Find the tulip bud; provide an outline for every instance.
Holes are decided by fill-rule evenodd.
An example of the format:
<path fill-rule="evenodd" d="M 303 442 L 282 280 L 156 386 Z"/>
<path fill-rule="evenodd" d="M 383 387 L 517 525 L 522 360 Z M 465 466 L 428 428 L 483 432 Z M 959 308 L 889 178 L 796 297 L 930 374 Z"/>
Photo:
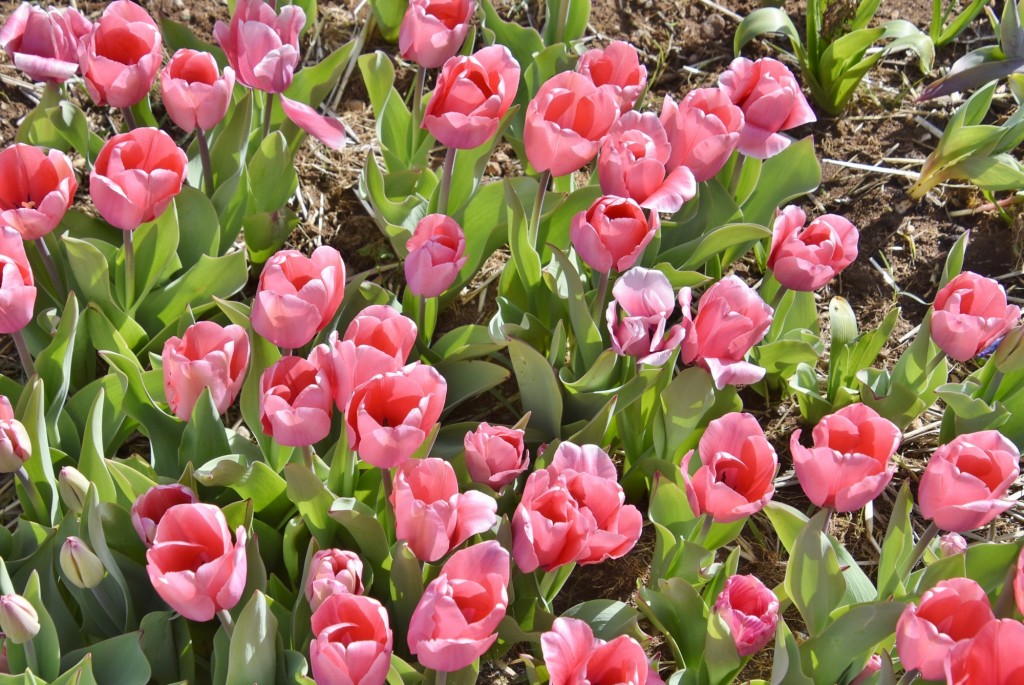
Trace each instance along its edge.
<path fill-rule="evenodd" d="M 940 558 L 946 558 L 964 553 L 967 548 L 967 542 L 959 533 L 950 533 L 940 537 L 939 542 Z"/>
<path fill-rule="evenodd" d="M 998 370 L 1004 374 L 1024 369 L 1024 327 L 1018 326 L 1008 331 L 998 344 L 993 355 L 993 362 Z"/>
<path fill-rule="evenodd" d="M 37 611 L 25 597 L 15 594 L 7 594 L 0 597 L 0 626 L 8 639 L 15 644 L 23 644 L 33 639 L 40 629 L 40 625 Z"/>
<path fill-rule="evenodd" d="M 61 469 L 58 475 L 58 492 L 62 501 L 69 510 L 79 515 L 83 510 L 91 482 L 77 469 L 68 465 Z"/>
<path fill-rule="evenodd" d="M 61 568 L 66 578 L 77 587 L 84 589 L 91 589 L 99 585 L 105 574 L 105 569 L 99 557 L 78 537 L 72 536 L 67 538 L 62 546 L 59 557 Z"/>

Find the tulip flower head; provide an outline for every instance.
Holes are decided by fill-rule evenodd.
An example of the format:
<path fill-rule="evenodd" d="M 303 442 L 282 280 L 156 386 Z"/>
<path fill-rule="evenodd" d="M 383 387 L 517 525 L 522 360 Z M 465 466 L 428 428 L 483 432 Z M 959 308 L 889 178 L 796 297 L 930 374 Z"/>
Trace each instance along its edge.
<path fill-rule="evenodd" d="M 749 656 L 760 650 L 774 638 L 779 616 L 779 600 L 757 577 L 750 575 L 734 575 L 727 579 L 724 586 L 715 603 L 714 610 L 728 626 L 739 655 L 743 657 Z"/>
<path fill-rule="evenodd" d="M 170 117 L 184 132 L 191 132 L 196 129 L 209 130 L 218 124 L 224 117 L 230 104 L 235 78 L 234 70 L 229 66 L 221 73 L 212 54 L 184 48 L 176 51 L 160 74 L 161 98 Z"/>
<path fill-rule="evenodd" d="M 476 6 L 475 0 L 410 0 L 400 28 L 398 41 L 400 53 L 403 59 L 410 60 L 427 69 L 439 68 L 458 53 L 467 36 Z"/>
<path fill-rule="evenodd" d="M 576 72 L 584 76 L 596 86 L 609 93 L 618 105 L 620 114 L 625 114 L 634 107 L 647 82 L 647 71 L 645 66 L 640 64 L 638 52 L 634 46 L 624 41 L 613 41 L 604 49 L 592 49 L 585 52 L 577 62 Z"/>
<path fill-rule="evenodd" d="M 43 9 L 24 1 L 7 19 L 0 31 L 0 46 L 4 49 L 14 65 L 35 82 L 62 83 L 77 74 L 79 69 L 78 49 L 80 42 L 92 31 L 93 25 L 73 7 Z"/>
<path fill-rule="evenodd" d="M 963 272 L 952 279 L 936 294 L 931 325 L 931 337 L 945 354 L 958 361 L 968 361 L 996 342 L 1019 322 L 1021 313 L 1020 306 L 1008 305 L 1004 288 L 995 280 L 970 272 Z"/>
<path fill-rule="evenodd" d="M 19 332 L 32 320 L 37 291 L 34 285 L 34 277 L 25 251 L 23 239 L 16 230 L 8 226 L 0 226 L 0 333 L 8 334 Z"/>
<path fill-rule="evenodd" d="M 129 0 L 115 0 L 107 6 L 89 34 L 79 44 L 78 55 L 81 71 L 89 94 L 96 104 L 122 108 L 131 107 L 146 98 L 155 80 L 163 58 L 163 49 L 161 33 L 155 21 L 141 6 Z"/>
<path fill-rule="evenodd" d="M 315 682 L 325 685 L 382 685 L 387 680 L 393 646 L 393 635 L 386 610 L 377 600 L 363 595 L 344 593 L 331 595 L 315 610 L 311 619 L 311 627 L 315 636 L 310 645 L 310 661 Z"/>
<path fill-rule="evenodd" d="M 34 146 L 19 143 L 10 146 L 0 151 L 0 223 L 13 227 L 24 240 L 36 240 L 52 232 L 58 225 L 73 202 L 78 185 L 70 160 L 64 153 L 58 150 L 52 150 L 47 153 Z"/>
<path fill-rule="evenodd" d="M 824 286 L 856 259 L 858 252 L 859 232 L 853 224 L 841 216 L 828 214 L 819 217 L 804 228 L 806 216 L 802 210 L 792 205 L 780 210 L 774 224 L 771 248 L 767 264 L 777 279 L 784 287 L 798 291 L 814 291 Z"/>

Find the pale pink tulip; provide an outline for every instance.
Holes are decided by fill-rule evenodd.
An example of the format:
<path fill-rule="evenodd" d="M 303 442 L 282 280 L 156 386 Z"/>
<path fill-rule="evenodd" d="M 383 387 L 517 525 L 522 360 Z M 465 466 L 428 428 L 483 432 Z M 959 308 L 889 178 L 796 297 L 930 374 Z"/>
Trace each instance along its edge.
<path fill-rule="evenodd" d="M 468 259 L 465 253 L 466 242 L 463 230 L 455 220 L 443 214 L 429 214 L 419 221 L 411 237 L 406 244 L 408 254 L 404 263 L 404 270 L 407 283 L 411 292 L 421 297 L 437 297 L 450 287 L 456 279 L 459 272 Z"/>
<path fill-rule="evenodd" d="M 512 519 L 513 543 L 513 555 L 517 567 L 526 574 L 540 568 L 548 572 L 566 564 L 573 563 L 586 548 L 588 538 L 595 525 L 592 514 L 587 511 L 581 511 L 581 507 L 569 490 L 566 476 L 555 473 L 548 469 L 533 471 L 527 479 L 522 496 Z"/>
<path fill-rule="evenodd" d="M 675 311 L 676 300 L 668 278 L 660 271 L 634 267 L 618 278 L 613 287 L 613 300 L 609 303 L 606 313 L 606 320 L 612 343 L 612 348 L 617 354 L 634 357 L 639 365 L 662 366 L 683 340 L 684 330 L 680 323 L 670 327 L 666 324 Z M 619 316 L 620 307 L 624 316 Z"/>
<path fill-rule="evenodd" d="M 7 334 L 20 332 L 32 319 L 37 292 L 32 271 L 25 250 L 23 240 L 16 230 L 7 226 L 0 226 L 0 333 Z"/>
<path fill-rule="evenodd" d="M 237 325 L 222 326 L 211 321 L 201 321 L 189 327 L 181 338 L 172 335 L 164 344 L 162 360 L 165 395 L 172 412 L 182 420 L 188 421 L 203 389 L 208 388 L 218 413 L 223 414 L 234 401 L 241 389 L 249 359 L 249 340 L 245 329 Z"/>
<path fill-rule="evenodd" d="M 274 94 L 284 92 L 291 83 L 300 55 L 298 43 L 299 34 L 306 20 L 305 13 L 299 5 L 284 5 L 279 13 L 275 11 L 274 6 L 261 0 L 238 0 L 229 25 L 219 20 L 214 27 L 214 37 L 223 50 L 240 83 L 248 87 Z"/>
<path fill-rule="evenodd" d="M 24 596 L 12 593 L 0 596 L 0 627 L 5 635 L 5 642 L 9 641 L 15 644 L 24 644 L 33 639 L 39 632 L 41 628 L 37 610 Z"/>
<path fill-rule="evenodd" d="M 481 422 L 476 430 L 467 432 L 464 442 L 467 469 L 474 482 L 488 485 L 496 491 L 514 481 L 529 465 L 529 453 L 525 446 L 523 430 L 498 426 L 492 426 L 486 422 Z"/>
<path fill-rule="evenodd" d="M 13 473 L 19 470 L 32 455 L 32 445 L 31 440 L 23 424 L 15 418 L 14 411 L 9 399 L 5 395 L 0 395 L 0 473 Z"/>
<path fill-rule="evenodd" d="M 305 589 L 306 598 L 314 612 L 332 595 L 346 593 L 363 594 L 364 588 L 362 580 L 363 566 L 361 559 L 354 552 L 332 548 L 317 551 L 310 562 Z"/>
<path fill-rule="evenodd" d="M 0 152 L 0 223 L 13 227 L 25 241 L 39 239 L 53 231 L 61 221 L 73 202 L 78 185 L 71 163 L 67 156 L 57 149 L 46 153 L 34 146 L 22 144 L 13 144 Z"/>
<path fill-rule="evenodd" d="M 76 9 L 69 7 L 59 9 L 50 7 L 48 11 L 24 1 L 7 19 L 0 33 L 0 45 L 7 53 L 14 65 L 34 81 L 61 83 L 74 76 L 79 71 L 78 44 L 92 31 L 92 23 L 83 17 Z"/>
<path fill-rule="evenodd" d="M 639 56 L 634 46 L 624 41 L 613 41 L 604 49 L 592 49 L 585 52 L 577 62 L 576 71 L 613 97 L 614 101 L 618 105 L 619 113 L 624 114 L 632 109 L 647 84 L 647 68 L 639 62 Z"/>
<path fill-rule="evenodd" d="M 133 106 L 146 98 L 155 80 L 163 58 L 162 36 L 156 22 L 141 6 L 129 0 L 115 0 L 107 6 L 89 34 L 81 39 L 78 48 L 79 63 L 88 93 L 96 104 L 124 108 Z"/>
<path fill-rule="evenodd" d="M 955 276 L 936 294 L 931 325 L 931 337 L 945 354 L 958 361 L 967 361 L 995 343 L 1020 320 L 1021 311 L 1018 305 L 1008 305 L 1004 288 L 997 281 L 968 271 Z"/>
<path fill-rule="evenodd" d="M 596 638 L 590 626 L 583 620 L 561 617 L 555 619 L 550 630 L 541 635 L 542 655 L 549 674 L 550 685 L 579 685 L 583 683 L 612 683 L 634 685 L 645 685 L 656 681 L 649 679 L 651 671 L 646 655 L 641 645 L 629 636 L 622 635 L 609 642 Z"/>

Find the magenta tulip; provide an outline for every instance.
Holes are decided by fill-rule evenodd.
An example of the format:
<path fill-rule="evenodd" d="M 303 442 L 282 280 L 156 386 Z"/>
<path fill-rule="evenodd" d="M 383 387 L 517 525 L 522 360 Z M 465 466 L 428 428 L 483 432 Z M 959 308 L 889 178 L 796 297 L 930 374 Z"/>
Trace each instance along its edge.
<path fill-rule="evenodd" d="M 591 627 L 583 620 L 561 617 L 555 619 L 550 630 L 541 634 L 541 646 L 544 663 L 548 670 L 550 685 L 578 685 L 582 683 L 616 683 L 632 685 L 645 685 L 650 682 L 649 677 L 651 671 L 643 647 L 631 637 L 622 635 L 609 642 L 595 638 Z"/>
<path fill-rule="evenodd" d="M 212 54 L 184 48 L 176 51 L 168 63 L 160 72 L 161 97 L 168 114 L 177 126 L 186 132 L 191 132 L 196 129 L 209 130 L 222 121 L 229 106 L 235 79 L 234 70 L 227 66 L 222 75 Z"/>
<path fill-rule="evenodd" d="M 475 0 L 410 0 L 400 28 L 398 41 L 400 54 L 404 59 L 412 61 L 427 69 L 439 68 L 457 54 L 465 41 L 476 6 Z"/>
<path fill-rule="evenodd" d="M 612 348 L 617 354 L 634 357 L 639 365 L 662 366 L 683 340 L 684 330 L 680 324 L 666 326 L 675 310 L 676 300 L 668 278 L 660 271 L 634 267 L 618 278 L 613 287 L 613 300 L 609 303 L 606 313 L 606 320 L 612 343 Z M 624 316 L 619 316 L 620 307 Z"/>
<path fill-rule="evenodd" d="M 383 685 L 387 680 L 393 646 L 393 635 L 386 610 L 377 600 L 361 594 L 334 594 L 325 600 L 314 613 L 311 619 L 311 627 L 315 637 L 310 645 L 310 659 L 314 680 L 319 685 Z"/>
<path fill-rule="evenodd" d="M 814 291 L 825 285 L 856 259 L 858 252 L 859 232 L 853 224 L 841 216 L 828 214 L 819 217 L 804 228 L 806 216 L 798 207 L 790 205 L 780 211 L 774 223 L 771 249 L 767 264 L 781 285 L 789 289 L 799 291 Z"/>
<path fill-rule="evenodd" d="M 701 182 L 711 179 L 721 170 L 738 144 L 744 121 L 742 110 L 734 104 L 724 92 L 717 88 L 699 88 L 689 92 L 677 106 L 671 96 L 665 96 L 660 120 L 667 132 L 670 148 L 667 164 L 670 169 L 681 166 L 690 169 L 696 181 Z"/>
<path fill-rule="evenodd" d="M 746 657 L 755 653 L 768 644 L 774 637 L 779 617 L 779 602 L 775 594 L 753 575 L 732 575 L 726 582 L 714 605 L 714 610 L 722 619 L 728 627 L 740 657 Z"/>
<path fill-rule="evenodd" d="M 952 279 L 936 294 L 931 325 L 931 337 L 945 354 L 958 361 L 967 361 L 995 343 L 1020 321 L 1021 311 L 1018 305 L 1008 305 L 1004 288 L 995 280 L 970 272 L 963 272 Z"/>
<path fill-rule="evenodd" d="M 405 276 L 410 291 L 421 297 L 437 297 L 450 287 L 455 281 L 459 272 L 468 259 L 465 253 L 465 236 L 462 229 L 454 219 L 442 214 L 429 214 L 419 221 L 412 236 L 406 243 L 407 255 L 404 265 Z"/>
<path fill-rule="evenodd" d="M 171 507 L 181 504 L 193 504 L 199 501 L 192 489 L 184 485 L 178 484 L 153 486 L 133 502 L 131 508 L 131 519 L 133 527 L 141 540 L 147 547 L 152 546 L 155 539 L 157 527 L 164 515 Z"/>
<path fill-rule="evenodd" d="M 0 32 L 0 46 L 4 49 L 14 65 L 34 81 L 41 82 L 62 83 L 76 74 L 79 69 L 78 51 L 79 45 L 92 29 L 92 24 L 75 9 L 70 7 L 58 9 L 51 7 L 48 11 L 24 1 L 8 18 Z"/>
<path fill-rule="evenodd" d="M 309 446 L 325 438 L 330 431 L 333 396 L 331 387 L 323 372 L 302 357 L 286 356 L 265 370 L 260 380 L 260 416 L 263 431 L 279 444 L 289 446 Z"/>
<path fill-rule="evenodd" d="M 657 232 L 660 226 L 657 212 L 652 211 L 649 218 L 633 199 L 610 196 L 602 196 L 595 201 L 588 210 L 577 213 L 572 219 L 570 235 L 573 246 L 585 262 L 598 273 L 608 273 L 612 270 L 625 271 L 633 267 Z"/>
<path fill-rule="evenodd" d="M 487 485 L 497 491 L 515 480 L 529 466 L 529 452 L 525 449 L 524 430 L 492 425 L 481 421 L 476 430 L 467 432 L 464 441 L 466 463 L 470 476 L 474 482 Z"/>
<path fill-rule="evenodd" d="M 52 150 L 47 154 L 35 146 L 15 143 L 0 152 L 0 223 L 13 227 L 24 240 L 36 240 L 52 232 L 58 225 L 73 202 L 78 185 L 71 163 L 67 156 L 58 150 Z"/>
<path fill-rule="evenodd" d="M 1024 638 L 1024 624 L 1013 619 L 992 620 L 979 630 L 974 639 L 961 641 L 951 651 L 943 669 L 947 685 L 1016 685 L 1024 681 L 1024 651 L 1020 647 Z"/>
<path fill-rule="evenodd" d="M 107 6 L 89 34 L 82 39 L 78 48 L 79 63 L 88 93 L 96 104 L 124 108 L 131 107 L 146 98 L 155 80 L 163 58 L 161 33 L 155 21 L 141 6 L 129 0 L 115 0 Z"/>
<path fill-rule="evenodd" d="M 234 401 L 241 389 L 249 359 L 249 340 L 245 329 L 237 325 L 221 326 L 215 322 L 201 321 L 189 327 L 181 338 L 173 336 L 165 342 L 162 355 L 165 394 L 172 412 L 184 421 L 188 421 L 203 389 L 208 388 L 218 413 L 223 414 Z"/>
<path fill-rule="evenodd" d="M 5 395 L 0 395 L 0 473 L 16 473 L 31 456 L 32 452 L 32 445 L 31 440 L 23 424 L 15 418 L 14 411 L 9 399 Z"/>
<path fill-rule="evenodd" d="M 32 319 L 37 292 L 32 271 L 25 250 L 23 240 L 16 230 L 7 226 L 0 226 L 0 333 L 9 334 L 20 332 Z"/>
<path fill-rule="evenodd" d="M 317 551 L 310 562 L 305 587 L 305 594 L 311 608 L 314 612 L 332 595 L 346 593 L 363 594 L 364 588 L 362 580 L 363 566 L 361 559 L 354 552 L 332 548 Z"/>
<path fill-rule="evenodd" d="M 633 108 L 640 95 L 644 90 L 647 80 L 647 68 L 639 62 L 639 56 L 635 47 L 629 43 L 622 41 L 613 41 L 604 49 L 592 49 L 585 52 L 577 62 L 576 71 L 587 78 L 592 83 L 611 95 L 619 110 L 619 114 L 624 114 Z"/>

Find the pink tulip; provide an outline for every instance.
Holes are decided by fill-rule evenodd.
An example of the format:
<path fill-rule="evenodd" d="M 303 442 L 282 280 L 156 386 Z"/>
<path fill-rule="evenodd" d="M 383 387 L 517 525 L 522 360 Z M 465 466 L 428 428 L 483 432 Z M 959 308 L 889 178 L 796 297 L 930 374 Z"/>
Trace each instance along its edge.
<path fill-rule="evenodd" d="M 715 603 L 714 610 L 728 626 L 739 656 L 744 657 L 750 656 L 760 650 L 774 638 L 779 616 L 779 602 L 775 594 L 753 575 L 734 575 L 727 579 Z"/>
<path fill-rule="evenodd" d="M 310 646 L 310 659 L 314 680 L 320 685 L 383 685 L 387 679 L 393 646 L 393 636 L 385 608 L 376 599 L 356 594 L 335 594 L 325 600 L 312 616 L 311 625 L 315 637 Z"/>
<path fill-rule="evenodd" d="M 119 229 L 129 231 L 160 216 L 183 186 L 188 161 L 187 157 L 168 134 L 156 128 L 138 128 L 126 133 L 113 136 L 105 143 L 98 156 L 90 175 L 90 194 L 98 212 L 109 223 Z M 114 4 L 122 3 L 133 4 L 127 0 L 117 0 Z"/>
<path fill-rule="evenodd" d="M 429 214 L 419 221 L 412 236 L 406 243 L 407 255 L 404 266 L 406 280 L 410 291 L 421 297 L 437 297 L 452 285 L 468 258 L 465 254 L 465 236 L 462 229 L 454 219 L 442 214 Z"/>
<path fill-rule="evenodd" d="M 789 146 L 791 140 L 780 132 L 785 131 L 806 123 L 815 122 L 816 118 L 791 71 L 782 63 L 770 58 L 763 58 L 753 62 L 739 56 L 719 78 L 719 86 L 743 111 L 745 120 L 737 147 L 742 154 L 760 159 L 765 159 L 774 156 Z"/>
<path fill-rule="evenodd" d="M 820 216 L 805 227 L 806 214 L 796 206 L 790 205 L 780 211 L 774 223 L 771 249 L 767 264 L 783 287 L 798 291 L 814 291 L 825 285 L 857 258 L 859 233 L 855 226 L 843 217 L 831 214 Z"/>
<path fill-rule="evenodd" d="M 318 551 L 314 554 L 309 566 L 305 589 L 306 598 L 314 612 L 332 595 L 346 593 L 361 595 L 365 591 L 362 580 L 363 566 L 362 561 L 354 552 L 332 548 Z"/>
<path fill-rule="evenodd" d="M 692 450 L 683 457 L 682 473 L 690 506 L 695 515 L 707 514 L 719 523 L 730 523 L 747 517 L 761 510 L 774 494 L 773 480 L 778 468 L 777 456 L 756 419 L 751 414 L 734 412 L 711 421 L 698 443 L 698 451 L 701 464 L 691 477 L 688 466 L 694 454 Z"/>
<path fill-rule="evenodd" d="M 517 567 L 525 573 L 530 573 L 540 567 L 547 573 L 566 564 L 575 562 L 579 555 L 586 550 L 588 538 L 595 524 L 589 512 L 583 511 L 568 487 L 566 476 L 555 473 L 548 469 L 533 471 L 527 479 L 520 502 L 512 518 L 513 542 L 513 555 Z"/>
<path fill-rule="evenodd" d="M 309 446 L 325 438 L 331 430 L 332 390 L 322 371 L 301 357 L 286 356 L 265 370 L 260 381 L 260 414 L 263 431 L 281 445 L 292 446 Z"/>
<path fill-rule="evenodd" d="M 609 642 L 595 638 L 591 627 L 583 620 L 561 617 L 555 619 L 550 630 L 541 635 L 542 655 L 549 674 L 550 685 L 578 685 L 582 683 L 617 683 L 633 685 L 647 685 L 650 671 L 646 654 L 641 645 L 629 636 L 622 635 Z"/>
<path fill-rule="evenodd" d="M 435 671 L 452 672 L 464 668 L 482 655 L 497 639 L 497 627 L 506 613 L 510 572 L 509 554 L 496 541 L 490 540 L 455 552 L 443 566 L 438 577 L 427 586 L 411 618 L 408 631 L 408 643 L 410 651 L 422 665 Z"/>
<path fill-rule="evenodd" d="M 176 51 L 160 73 L 161 97 L 168 114 L 177 126 L 186 132 L 191 132 L 197 128 L 205 131 L 214 128 L 224 117 L 230 104 L 235 78 L 234 70 L 227 66 L 222 75 L 212 54 L 184 48 Z"/>
<path fill-rule="evenodd" d="M 417 327 L 413 320 L 401 314 L 392 307 L 384 305 L 371 305 L 362 310 L 350 323 L 345 333 L 344 340 L 353 342 L 357 346 L 367 346 L 372 347 L 391 357 L 401 365 L 405 364 L 415 344 L 417 337 Z"/>
<path fill-rule="evenodd" d="M 874 674 L 878 673 L 881 669 L 882 663 L 881 657 L 877 654 L 873 654 L 869 659 L 867 663 L 853 680 L 851 680 L 849 685 L 866 685 Z"/>
<path fill-rule="evenodd" d="M 210 621 L 218 611 L 232 608 L 239 602 L 246 580 L 246 530 L 241 525 L 236 529 L 234 546 L 227 522 L 220 508 L 209 504 L 195 503 L 177 505 L 167 510 L 158 525 L 153 546 L 147 552 L 147 572 L 156 592 L 174 610 L 193 621 Z"/>
<path fill-rule="evenodd" d="M 675 310 L 675 297 L 667 277 L 660 271 L 634 267 L 617 279 L 613 287 L 613 301 L 609 303 L 606 313 L 607 328 L 611 336 L 612 348 L 617 354 L 635 357 L 638 364 L 657 366 L 663 365 L 675 349 L 679 347 L 684 335 L 683 327 L 678 324 L 668 327 L 667 322 Z M 623 309 L 624 317 L 619 317 L 619 308 Z"/>
<path fill-rule="evenodd" d="M 0 226 L 0 333 L 7 334 L 20 332 L 32 319 L 37 292 L 32 271 L 25 250 L 23 240 L 16 230 L 7 226 Z"/>
<path fill-rule="evenodd" d="M 1020 650 L 1024 638 L 1024 624 L 1011 619 L 992 620 L 982 628 L 973 639 L 960 642 L 951 650 L 943 670 L 948 685 L 1016 685 L 1024 681 L 1024 651 Z"/>
<path fill-rule="evenodd" d="M 487 485 L 497 491 L 515 480 L 529 465 L 529 453 L 525 446 L 523 430 L 490 425 L 486 422 L 481 422 L 476 430 L 467 432 L 464 441 L 466 463 L 470 476 L 474 482 Z"/>
<path fill-rule="evenodd" d="M 252 307 L 252 326 L 254 331 L 279 347 L 293 349 L 305 345 L 332 320 L 343 299 L 345 287 L 345 265 L 339 252 L 330 246 L 319 246 L 308 258 L 296 250 L 282 250 L 273 255 L 264 266 Z"/>
<path fill-rule="evenodd" d="M 8 18 L 0 32 L 0 45 L 7 53 L 14 65 L 34 81 L 41 82 L 62 83 L 76 74 L 79 68 L 78 45 L 92 30 L 92 23 L 86 19 L 75 9 L 70 7 L 58 9 L 51 7 L 48 11 L 24 1 Z"/>
<path fill-rule="evenodd" d="M 13 144 L 0 152 L 0 222 L 16 229 L 24 240 L 36 240 L 52 232 L 58 225 L 73 202 L 78 185 L 71 163 L 65 154 L 56 149 L 46 153 L 34 146 L 22 144 Z"/>
<path fill-rule="evenodd" d="M 278 14 L 273 6 L 261 0 L 238 0 L 229 25 L 219 20 L 213 30 L 215 39 L 224 51 L 239 82 L 248 87 L 274 94 L 284 92 L 292 82 L 293 74 L 300 57 L 298 42 L 299 34 L 306 20 L 304 12 L 298 5 L 284 5 Z"/>
<path fill-rule="evenodd" d="M 549 171 L 554 176 L 563 176 L 579 169 L 590 162 L 597 154 L 601 139 L 619 116 L 618 103 L 606 90 L 599 88 L 587 77 L 575 72 L 561 72 L 544 83 L 530 102 L 525 113 L 524 144 L 529 162 L 538 172 Z"/>
<path fill-rule="evenodd" d="M 929 461 L 919 483 L 918 495 L 922 517 L 933 521 L 941 530 L 961 533 L 985 526 L 1013 505 L 1012 501 L 1002 499 L 1019 474 L 1020 454 L 1015 445 L 994 429 L 957 436 L 949 443 L 938 448 Z"/>
<path fill-rule="evenodd" d="M 350 448 L 358 452 L 361 459 L 377 467 L 390 469 L 399 466 L 412 456 L 424 443 L 439 418 L 445 402 L 447 386 L 445 379 L 432 367 L 415 362 L 397 371 L 378 375 L 356 389 L 350 402 L 346 418 Z"/>
<path fill-rule="evenodd" d="M 410 0 L 401 25 L 398 39 L 400 53 L 403 59 L 410 60 L 427 69 L 439 68 L 449 59 L 457 54 L 465 41 L 476 6 L 475 0 Z"/>
<path fill-rule="evenodd" d="M 0 395 L 0 473 L 13 473 L 19 470 L 32 455 L 32 445 L 31 440 L 23 424 L 15 418 L 14 411 L 9 399 L 5 395 Z"/>
<path fill-rule="evenodd" d="M 890 481 L 895 471 L 891 458 L 898 448 L 902 437 L 900 430 L 892 423 L 867 406 L 857 402 L 822 418 L 813 430 L 813 448 L 807 449 L 799 443 L 800 429 L 792 434 L 790 444 L 795 470 L 802 488 L 810 501 L 820 507 L 831 507 L 840 512 L 850 512 L 861 508 L 878 496 Z"/>
<path fill-rule="evenodd" d="M 1013 582 L 1014 594 L 1017 607 L 1019 612 L 1024 616 L 1024 547 L 1018 556 L 1016 564 L 1016 570 Z"/>
<path fill-rule="evenodd" d="M 600 273 L 608 273 L 612 270 L 625 271 L 633 267 L 657 232 L 660 226 L 657 212 L 651 211 L 649 219 L 635 200 L 605 195 L 597 199 L 588 210 L 577 213 L 573 218 L 570 230 L 572 244 L 581 257 L 591 268 Z"/>
<path fill-rule="evenodd" d="M 689 168 L 698 183 L 713 178 L 723 167 L 738 144 L 744 121 L 742 110 L 734 104 L 724 92 L 717 88 L 699 88 L 689 92 L 677 106 L 670 95 L 665 97 L 660 119 L 668 135 L 670 150 L 667 164 L 669 168 L 683 166 Z"/>
<path fill-rule="evenodd" d="M 936 294 L 931 325 L 931 337 L 945 354 L 958 361 L 967 361 L 995 343 L 1020 320 L 1021 310 L 1017 305 L 1008 305 L 1004 287 L 994 280 L 968 271 L 955 276 Z"/>
<path fill-rule="evenodd" d="M 171 507 L 181 504 L 193 504 L 199 501 L 197 496 L 189 487 L 179 484 L 153 486 L 134 501 L 131 507 L 131 519 L 133 527 L 141 540 L 149 548 L 154 542 L 158 525 L 164 515 Z"/>
<path fill-rule="evenodd" d="M 766 370 L 743 360 L 746 355 L 766 334 L 772 322 L 773 310 L 761 299 L 759 295 L 736 276 L 727 276 L 707 289 L 701 296 L 695 318 L 691 312 L 692 291 L 689 287 L 681 289 L 678 299 L 682 309 L 685 334 L 682 344 L 681 359 L 686 364 L 696 363 L 710 372 L 717 388 L 721 389 L 727 385 L 751 384 L 763 378 Z"/>
<path fill-rule="evenodd" d="M 624 114 L 634 107 L 647 82 L 647 71 L 645 66 L 640 64 L 638 54 L 634 46 L 624 41 L 613 41 L 604 49 L 592 49 L 585 52 L 577 62 L 576 72 L 584 76 L 594 84 L 611 95 L 618 106 L 620 114 Z"/>
<path fill-rule="evenodd" d="M 902 665 L 906 670 L 918 669 L 924 678 L 930 680 L 942 679 L 947 655 L 957 642 L 971 640 L 986 624 L 995 618 L 985 592 L 975 581 L 968 578 L 954 578 L 940 582 L 923 594 L 918 605 L 909 604 L 901 614 L 896 630 L 896 644 Z"/>
<path fill-rule="evenodd" d="M 629 111 L 617 120 L 603 140 L 597 169 L 603 194 L 631 198 L 642 206 L 655 212 L 674 213 L 696 194 L 696 182 L 690 169 L 684 166 L 670 166 L 669 161 L 671 150 L 667 132 L 656 114 Z"/>
<path fill-rule="evenodd" d="M 949 533 L 939 537 L 939 541 L 940 557 L 946 558 L 967 552 L 967 543 L 965 539 L 957 533 Z"/>
<path fill-rule="evenodd" d="M 81 39 L 78 48 L 78 60 L 88 93 L 96 104 L 124 108 L 131 107 L 146 98 L 155 80 L 163 58 L 162 38 L 157 24 L 141 6 L 129 0 L 115 0 L 107 6 L 89 34 Z"/>
<path fill-rule="evenodd" d="M 558 444 L 552 456 L 548 469 L 556 474 L 571 470 L 580 473 L 584 473 L 596 476 L 606 480 L 617 481 L 618 475 L 615 467 L 609 455 L 597 445 L 591 444 L 578 445 L 567 440 Z"/>
<path fill-rule="evenodd" d="M 497 501 L 478 491 L 459 492 L 458 480 L 451 465 L 442 459 L 428 458 L 407 461 L 396 470 L 391 500 L 395 514 L 397 539 L 405 541 L 415 556 L 422 561 L 433 562 L 442 558 L 450 551 L 474 535 L 488 531 L 496 522 Z"/>
<path fill-rule="evenodd" d="M 493 45 L 482 49 L 470 56 L 453 57 L 445 62 L 423 116 L 422 126 L 447 147 L 459 149 L 472 149 L 490 140 L 495 136 L 500 121 L 516 98 L 521 68 L 508 49 L 500 45 Z"/>
<path fill-rule="evenodd" d="M 249 359 L 249 340 L 245 329 L 237 325 L 222 326 L 211 321 L 201 321 L 189 327 L 181 338 L 173 336 L 165 342 L 162 355 L 165 394 L 172 412 L 184 421 L 188 421 L 203 389 L 208 387 L 218 413 L 223 414 L 234 401 L 241 389 Z"/>

